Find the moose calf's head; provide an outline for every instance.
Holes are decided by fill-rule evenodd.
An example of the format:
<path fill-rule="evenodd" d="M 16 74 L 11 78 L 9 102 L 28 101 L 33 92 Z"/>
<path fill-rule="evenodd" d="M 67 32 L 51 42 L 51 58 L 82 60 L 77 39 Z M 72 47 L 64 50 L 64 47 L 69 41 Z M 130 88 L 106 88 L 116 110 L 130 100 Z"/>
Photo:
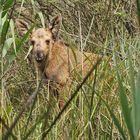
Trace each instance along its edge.
<path fill-rule="evenodd" d="M 45 60 L 48 55 L 52 45 L 53 41 L 52 36 L 52 32 L 50 30 L 42 28 L 40 28 L 32 32 L 31 39 L 31 43 L 33 46 L 33 51 L 35 59 L 38 63 L 39 63 Z"/>
<path fill-rule="evenodd" d="M 49 51 L 51 51 L 51 49 L 55 40 L 57 39 L 57 37 L 60 27 L 61 21 L 61 17 L 59 16 L 57 16 L 53 18 L 49 24 L 50 25 L 46 28 L 40 28 L 36 30 L 35 29 L 32 31 L 30 40 L 32 45 L 33 45 L 33 52 L 35 59 L 38 63 L 40 63 L 44 61 L 45 61 L 49 54 Z M 16 25 L 19 33 L 21 34 L 19 35 L 23 35 L 29 28 L 28 25 L 24 20 L 18 19 L 16 21 Z"/>

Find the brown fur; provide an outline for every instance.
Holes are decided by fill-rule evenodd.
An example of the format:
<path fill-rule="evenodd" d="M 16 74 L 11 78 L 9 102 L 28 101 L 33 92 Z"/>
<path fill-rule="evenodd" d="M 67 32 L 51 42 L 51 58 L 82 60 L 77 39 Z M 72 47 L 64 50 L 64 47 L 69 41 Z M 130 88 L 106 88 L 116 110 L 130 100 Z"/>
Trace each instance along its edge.
<path fill-rule="evenodd" d="M 80 52 L 78 49 L 74 48 L 70 48 L 70 47 L 65 45 L 62 41 L 58 40 L 57 41 L 57 36 L 60 26 L 61 21 L 61 17 L 57 16 L 52 20 L 52 21 L 47 29 L 43 28 L 40 28 L 32 32 L 30 40 L 31 40 L 33 47 L 33 54 L 36 61 L 37 66 L 40 71 L 44 75 L 46 80 L 50 80 L 64 87 L 64 86 L 69 79 L 73 77 L 73 71 L 76 71 L 78 74 L 81 70 L 83 75 L 87 74 L 87 73 L 100 56 L 92 53 L 83 52 L 85 53 Z M 27 26 L 27 24 L 23 24 L 18 19 L 17 21 L 17 25 L 18 25 L 22 24 L 22 31 L 26 32 L 25 31 L 23 27 L 25 25 Z M 20 30 L 19 25 L 18 27 L 19 32 Z M 22 33 L 23 32 L 19 33 L 22 34 Z"/>

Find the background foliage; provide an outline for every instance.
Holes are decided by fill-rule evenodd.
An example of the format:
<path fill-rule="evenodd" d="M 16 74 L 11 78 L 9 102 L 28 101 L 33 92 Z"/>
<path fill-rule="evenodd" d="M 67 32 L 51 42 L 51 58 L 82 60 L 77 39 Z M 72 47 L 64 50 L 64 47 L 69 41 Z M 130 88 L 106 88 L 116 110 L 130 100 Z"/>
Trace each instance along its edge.
<path fill-rule="evenodd" d="M 71 1 L 67 0 L 46 0 L 48 1 L 40 0 L 32 1 L 24 0 L 0 0 L 0 50 L 1 54 L 0 65 L 0 79 L 1 83 L 0 92 L 0 139 L 6 139 L 10 138 L 15 139 L 49 139 L 53 140 L 60 139 L 125 139 L 139 140 L 140 122 L 139 124 L 140 113 L 139 109 L 140 91 L 139 87 L 140 82 L 139 61 L 140 54 L 139 33 L 138 17 L 140 16 L 140 8 L 139 1 L 129 0 L 130 1 L 122 0 L 75 0 Z M 102 64 L 101 68 L 95 67 L 96 69 L 93 73 L 95 78 L 89 79 L 82 85 L 78 92 L 76 85 L 81 85 L 80 79 L 70 90 L 69 93 L 73 95 L 73 93 L 76 95 L 72 100 L 68 101 L 64 112 L 60 111 L 55 100 L 51 98 L 46 85 L 42 82 L 37 86 L 39 82 L 35 75 L 36 72 L 34 68 L 33 63 L 29 55 L 27 59 L 27 56 L 30 44 L 28 41 L 30 30 L 23 38 L 18 35 L 15 23 L 15 19 L 20 18 L 24 19 L 31 25 L 38 27 L 47 26 L 52 17 L 58 14 L 62 16 L 62 24 L 59 37 L 71 46 L 90 52 L 107 55 L 112 58 L 113 67 L 111 71 L 105 64 Z M 32 95 L 36 95 L 38 92 L 38 95 L 34 97 L 32 103 L 30 100 Z"/>

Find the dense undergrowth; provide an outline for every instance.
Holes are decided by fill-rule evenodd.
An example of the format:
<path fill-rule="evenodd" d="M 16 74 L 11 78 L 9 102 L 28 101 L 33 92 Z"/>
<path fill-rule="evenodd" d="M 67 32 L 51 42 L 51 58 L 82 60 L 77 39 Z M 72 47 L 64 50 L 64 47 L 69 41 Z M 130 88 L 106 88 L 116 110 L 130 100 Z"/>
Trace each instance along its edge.
<path fill-rule="evenodd" d="M 53 0 L 46 1 L 40 0 L 35 1 L 33 0 L 29 1 L 1 0 L 0 3 L 0 49 L 1 53 L 0 62 L 0 80 L 1 84 L 0 91 L 0 139 L 36 140 L 39 139 L 58 140 L 56 139 L 72 140 L 83 139 L 81 140 L 94 139 L 100 140 L 111 139 L 124 139 L 139 140 L 140 120 L 140 112 L 139 108 L 140 104 L 140 69 L 139 67 L 140 53 L 139 29 L 137 17 L 140 18 L 140 6 L 139 1 L 111 0 L 98 0 L 100 1 L 88 0 L 83 1 L 77 0 L 73 1 L 65 0 L 61 1 Z M 16 29 L 15 20 L 17 18 L 25 19 L 29 23 L 36 27 L 41 27 L 46 25 L 53 16 L 59 14 L 63 17 L 61 31 L 59 37 L 71 46 L 87 51 L 105 55 L 111 58 L 112 67 L 111 68 L 102 61 L 100 67 L 95 64 L 87 76 L 80 80 L 76 80 L 70 88 L 66 89 L 64 93 L 72 95 L 72 96 L 66 99 L 66 106 L 60 111 L 56 100 L 51 97 L 48 87 L 46 84 L 36 78 L 36 72 L 32 60 L 27 57 L 30 47 L 30 43 L 27 41 L 29 37 L 29 33 L 32 29 L 23 37 L 19 36 Z M 88 78 L 91 73 L 92 78 Z"/>

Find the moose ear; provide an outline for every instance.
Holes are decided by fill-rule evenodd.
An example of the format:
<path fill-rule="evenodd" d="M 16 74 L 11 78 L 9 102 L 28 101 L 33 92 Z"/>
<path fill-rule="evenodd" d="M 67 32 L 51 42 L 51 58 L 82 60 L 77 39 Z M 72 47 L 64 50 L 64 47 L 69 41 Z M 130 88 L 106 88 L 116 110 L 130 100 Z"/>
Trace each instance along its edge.
<path fill-rule="evenodd" d="M 21 37 L 22 36 L 29 30 L 29 27 L 30 29 L 29 25 L 25 20 L 21 19 L 16 19 L 15 23 L 16 25 L 17 31 Z"/>
<path fill-rule="evenodd" d="M 56 39 L 61 25 L 61 20 L 62 20 L 61 16 L 57 16 L 55 17 L 51 20 L 49 24 L 49 28 L 51 31 L 53 35 L 53 38 Z"/>

